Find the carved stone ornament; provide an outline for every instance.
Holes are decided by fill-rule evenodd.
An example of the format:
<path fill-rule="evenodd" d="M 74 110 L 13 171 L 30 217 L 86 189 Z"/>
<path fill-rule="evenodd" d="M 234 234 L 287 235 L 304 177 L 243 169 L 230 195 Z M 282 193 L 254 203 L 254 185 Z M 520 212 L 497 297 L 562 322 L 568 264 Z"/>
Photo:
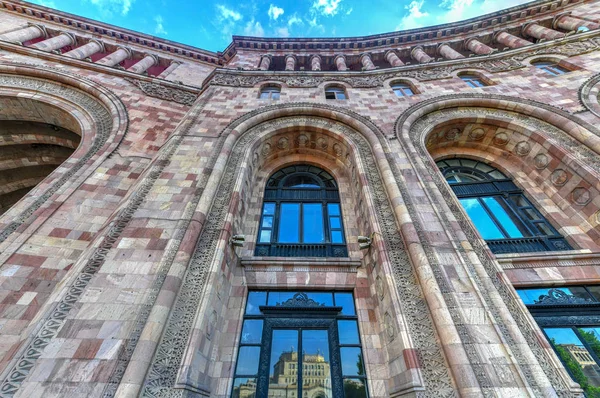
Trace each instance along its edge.
<path fill-rule="evenodd" d="M 481 128 L 476 128 L 472 130 L 471 130 L 468 135 L 469 138 L 474 141 L 478 141 L 482 140 L 485 134 L 485 131 Z"/>
<path fill-rule="evenodd" d="M 438 216 L 446 232 L 454 236 L 449 237 L 457 242 L 460 238 L 453 232 L 456 221 L 466 235 L 469 242 L 502 300 L 493 299 L 488 289 L 481 289 L 480 294 L 486 303 L 504 340 L 513 353 L 518 364 L 528 364 L 528 354 L 523 351 L 522 344 L 513 337 L 510 325 L 503 321 L 505 308 L 510 312 L 512 318 L 525 338 L 527 347 L 539 360 L 539 365 L 549 379 L 559 396 L 569 396 L 571 390 L 559 370 L 553 365 L 546 348 L 539 343 L 538 333 L 532 326 L 519 303 L 514 297 L 513 288 L 498 276 L 499 267 L 470 221 L 465 215 L 460 204 L 438 169 L 433 162 L 422 140 L 435 126 L 453 119 L 460 120 L 491 117 L 497 120 L 513 121 L 528 127 L 532 131 L 543 132 L 544 138 L 552 144 L 571 152 L 580 162 L 600 172 L 600 161 L 597 155 L 565 132 L 548 123 L 528 115 L 502 109 L 487 108 L 483 105 L 468 106 L 466 101 L 499 100 L 531 105 L 549 110 L 578 124 L 597 134 L 597 129 L 590 124 L 575 118 L 562 110 L 543 104 L 511 97 L 492 95 L 471 94 L 445 96 L 426 100 L 407 109 L 396 121 L 395 130 L 401 146 L 414 150 L 419 161 L 412 161 L 413 167 L 423 175 L 429 175 L 435 186 L 426 185 L 434 207 L 439 208 L 449 207 L 451 216 L 441 211 Z M 418 211 L 406 188 L 399 184 L 400 189 L 410 216 L 416 221 L 415 228 L 437 280 L 448 308 L 459 308 L 444 277 L 444 272 L 431 249 L 434 245 L 419 222 Z M 408 130 L 403 129 L 407 119 L 423 108 L 449 99 L 461 100 L 460 108 L 445 108 L 424 115 L 411 124 Z M 469 254 L 460 244 L 456 249 L 456 253 L 461 257 L 469 270 L 475 285 L 484 287 L 485 283 L 478 276 Z M 527 366 L 520 366 L 526 380 L 534 392 L 535 396 L 543 396 L 545 387 L 540 385 L 534 375 L 534 369 Z M 477 363 L 477 350 L 471 348 L 469 330 L 464 329 L 463 345 L 471 363 Z M 458 311 L 450 311 L 456 325 L 461 323 Z M 392 172 L 399 182 L 401 173 L 392 162 Z M 440 191 L 441 195 L 433 193 L 434 188 Z"/>
<path fill-rule="evenodd" d="M 571 194 L 573 202 L 579 205 L 583 206 L 587 204 L 591 201 L 591 196 L 590 192 L 587 188 L 581 187 L 576 187 Z"/>
<path fill-rule="evenodd" d="M 543 153 L 538 153 L 534 158 L 534 165 L 537 169 L 541 170 L 545 168 L 546 168 L 550 161 L 549 156 Z"/>
<path fill-rule="evenodd" d="M 586 81 L 581 87 L 579 91 L 579 97 L 580 101 L 585 108 L 596 116 L 600 118 L 600 74 L 596 74 Z"/>
<path fill-rule="evenodd" d="M 503 132 L 499 132 L 494 136 L 493 141 L 494 145 L 499 146 L 504 146 L 511 140 L 506 132 L 502 131 Z"/>
<path fill-rule="evenodd" d="M 307 294 L 301 292 L 300 293 L 296 293 L 293 297 L 285 301 L 280 303 L 276 303 L 276 307 L 288 307 L 292 308 L 301 307 L 323 307 L 326 305 L 319 303 L 314 300 L 309 298 Z"/>
<path fill-rule="evenodd" d="M 451 141 L 455 140 L 461 133 L 461 130 L 457 128 L 450 128 L 450 129 L 446 131 L 444 136 L 446 140 Z"/>
<path fill-rule="evenodd" d="M 531 144 L 527 141 L 519 141 L 515 146 L 514 151 L 517 155 L 521 156 L 525 156 L 528 155 L 531 150 Z"/>
<path fill-rule="evenodd" d="M 441 64 L 434 63 L 404 66 L 387 70 L 382 70 L 370 72 L 317 72 L 307 71 L 301 76 L 284 72 L 271 72 L 237 71 L 226 69 L 218 69 L 209 76 L 205 84 L 210 85 L 245 87 L 253 87 L 265 81 L 277 81 L 293 88 L 307 88 L 316 87 L 326 82 L 344 82 L 355 88 L 365 88 L 382 87 L 385 81 L 395 78 L 413 78 L 420 81 L 427 81 L 453 77 L 455 71 L 464 69 L 473 70 L 481 70 L 493 73 L 504 72 L 527 67 L 522 61 L 534 55 L 551 54 L 557 55 L 574 56 L 597 50 L 600 46 L 599 31 L 592 31 L 586 34 L 541 43 L 505 52 L 463 59 L 458 62 L 454 60 L 452 64 Z"/>
<path fill-rule="evenodd" d="M 266 121 L 251 128 L 239 137 L 230 154 L 217 189 L 206 223 L 200 234 L 196 248 L 189 265 L 146 377 L 141 395 L 149 397 L 160 397 L 176 395 L 175 385 L 186 346 L 193 327 L 194 317 L 201 299 L 213 257 L 228 211 L 232 193 L 239 171 L 239 166 L 248 150 L 265 135 L 276 130 L 290 130 L 299 126 L 313 126 L 316 130 L 329 131 L 340 137 L 346 137 L 358 149 L 357 153 L 365 167 L 365 177 L 370 188 L 377 220 L 380 226 L 383 241 L 386 246 L 400 300 L 399 304 L 406 320 L 406 325 L 414 346 L 419 352 L 425 391 L 416 396 L 455 397 L 454 388 L 429 310 L 398 231 L 391 206 L 370 144 L 363 135 L 342 123 L 329 119 L 313 116 L 292 116 Z M 214 163 L 219 155 L 228 133 L 244 122 L 265 112 L 279 109 L 296 109 L 301 112 L 316 108 L 348 115 L 361 122 L 378 135 L 380 140 L 385 140 L 383 133 L 369 120 L 351 111 L 326 105 L 307 103 L 292 103 L 270 106 L 249 113 L 234 121 L 222 134 L 210 162 Z M 151 309 L 153 303 L 147 303 Z"/>
<path fill-rule="evenodd" d="M 198 95 L 189 91 L 166 86 L 160 84 L 134 79 L 126 79 L 140 89 L 148 96 L 178 103 L 190 106 L 196 101 Z"/>
<path fill-rule="evenodd" d="M 550 289 L 547 295 L 541 295 L 538 300 L 534 300 L 534 305 L 558 305 L 581 304 L 591 304 L 596 303 L 590 299 L 578 297 L 567 293 L 559 289 Z"/>
<path fill-rule="evenodd" d="M 565 185 L 569 178 L 568 174 L 565 170 L 561 169 L 557 169 L 552 172 L 550 176 L 551 183 L 557 186 L 561 186 Z"/>

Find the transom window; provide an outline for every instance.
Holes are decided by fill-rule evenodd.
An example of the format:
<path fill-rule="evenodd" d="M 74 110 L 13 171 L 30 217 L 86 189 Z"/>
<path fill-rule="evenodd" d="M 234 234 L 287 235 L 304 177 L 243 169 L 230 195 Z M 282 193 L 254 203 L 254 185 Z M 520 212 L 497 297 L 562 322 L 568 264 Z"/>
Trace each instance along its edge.
<path fill-rule="evenodd" d="M 332 99 L 343 100 L 347 99 L 346 91 L 342 88 L 331 86 L 333 87 L 326 87 L 325 90 L 325 98 L 328 99 Z"/>
<path fill-rule="evenodd" d="M 398 97 L 402 97 L 411 96 L 415 94 L 411 87 L 407 84 L 403 83 L 395 83 L 391 85 L 391 87 L 394 92 Z"/>
<path fill-rule="evenodd" d="M 437 165 L 454 192 L 473 223 L 492 251 L 497 254 L 506 253 L 571 250 L 570 246 L 566 241 L 552 226 L 531 203 L 514 183 L 500 171 L 484 163 L 468 159 L 457 158 L 438 161 Z"/>
<path fill-rule="evenodd" d="M 600 286 L 596 285 L 588 286 L 572 286 L 517 289 L 517 292 L 538 324 L 572 378 L 580 385 L 587 397 L 600 397 L 600 319 L 598 315 L 600 311 Z"/>
<path fill-rule="evenodd" d="M 346 257 L 347 253 L 343 225 L 338 188 L 334 178 L 328 173 L 320 168 L 307 165 L 294 165 L 279 170 L 272 175 L 267 182 L 255 254 L 259 256 L 305 256 L 328 257 Z"/>
<path fill-rule="evenodd" d="M 564 74 L 570 71 L 563 67 L 558 65 L 557 63 L 548 61 L 540 61 L 532 63 L 536 68 L 540 69 L 549 74 L 553 76 L 556 76 Z"/>
<path fill-rule="evenodd" d="M 258 98 L 263 99 L 271 99 L 276 100 L 280 98 L 280 88 L 276 86 L 266 86 L 262 88 L 261 87 L 260 97 Z"/>
<path fill-rule="evenodd" d="M 479 76 L 472 74 L 463 74 L 459 76 L 467 85 L 474 88 L 487 86 Z"/>
<path fill-rule="evenodd" d="M 250 291 L 248 297 L 240 341 L 232 392 L 232 398 L 259 397 L 368 398 L 368 392 L 356 310 L 352 292 L 301 292 L 279 291 Z"/>

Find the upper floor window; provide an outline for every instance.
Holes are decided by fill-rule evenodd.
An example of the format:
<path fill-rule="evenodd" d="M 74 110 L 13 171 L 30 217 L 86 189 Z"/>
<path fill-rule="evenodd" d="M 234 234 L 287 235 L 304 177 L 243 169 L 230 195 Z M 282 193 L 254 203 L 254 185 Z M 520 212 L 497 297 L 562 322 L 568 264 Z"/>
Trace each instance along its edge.
<path fill-rule="evenodd" d="M 240 341 L 231 398 L 261 397 L 368 398 L 367 383 L 354 298 L 352 292 L 250 291 L 248 297 Z"/>
<path fill-rule="evenodd" d="M 317 167 L 306 165 L 296 165 L 283 168 L 273 174 L 267 182 L 255 254 L 259 256 L 302 256 L 325 257 L 346 257 L 347 255 L 338 188 L 335 180 L 329 173 Z"/>
<path fill-rule="evenodd" d="M 415 93 L 411 86 L 405 83 L 395 83 L 391 85 L 391 87 L 395 94 L 399 97 L 405 97 L 414 95 Z"/>
<path fill-rule="evenodd" d="M 271 99 L 276 100 L 280 98 L 280 88 L 276 86 L 266 86 L 262 88 L 261 87 L 260 97 L 258 98 L 265 99 Z"/>
<path fill-rule="evenodd" d="M 487 86 L 487 84 L 478 76 L 474 74 L 463 74 L 458 76 L 469 86 L 474 88 Z"/>
<path fill-rule="evenodd" d="M 343 100 L 347 99 L 347 96 L 345 91 L 343 88 L 332 86 L 325 88 L 325 98 L 328 99 L 332 99 Z"/>
<path fill-rule="evenodd" d="M 548 61 L 540 61 L 532 63 L 536 68 L 540 69 L 549 74 L 553 76 L 556 76 L 564 74 L 570 71 L 565 68 L 560 66 L 557 63 Z"/>
<path fill-rule="evenodd" d="M 436 162 L 439 168 L 477 229 L 492 251 L 497 254 L 527 252 L 571 250 L 570 246 L 566 241 L 541 214 L 524 195 L 522 191 L 507 177 L 497 169 L 484 163 L 468 159 L 455 158 Z"/>

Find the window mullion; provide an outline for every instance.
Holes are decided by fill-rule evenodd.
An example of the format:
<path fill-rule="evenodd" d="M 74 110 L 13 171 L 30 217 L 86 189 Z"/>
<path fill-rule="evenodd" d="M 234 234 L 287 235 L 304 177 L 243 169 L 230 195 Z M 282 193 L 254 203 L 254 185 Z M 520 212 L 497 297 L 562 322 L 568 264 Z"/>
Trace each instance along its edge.
<path fill-rule="evenodd" d="M 497 219 L 494 214 L 485 203 L 482 199 L 484 198 L 482 197 L 476 197 L 476 198 L 481 205 L 482 207 L 487 213 L 490 217 L 492 221 L 500 230 L 503 234 L 504 235 L 504 239 L 510 239 L 510 236 L 501 224 Z"/>
<path fill-rule="evenodd" d="M 299 398 L 302 397 L 303 377 L 303 370 L 304 372 L 303 363 L 302 356 L 303 349 L 302 344 L 302 340 L 303 329 L 299 327 L 298 332 L 298 360 L 297 364 L 298 368 L 298 377 L 297 381 L 298 385 L 297 395 Z"/>
<path fill-rule="evenodd" d="M 529 230 L 530 236 L 539 236 L 534 229 L 534 225 L 530 222 L 518 206 L 514 205 L 512 201 L 508 200 L 501 196 L 501 200 L 505 203 L 507 207 L 518 219 L 523 225 L 523 226 Z M 510 218 L 510 213 L 509 216 Z M 518 229 L 518 224 L 517 227 Z M 525 234 L 524 235 L 525 238 Z"/>

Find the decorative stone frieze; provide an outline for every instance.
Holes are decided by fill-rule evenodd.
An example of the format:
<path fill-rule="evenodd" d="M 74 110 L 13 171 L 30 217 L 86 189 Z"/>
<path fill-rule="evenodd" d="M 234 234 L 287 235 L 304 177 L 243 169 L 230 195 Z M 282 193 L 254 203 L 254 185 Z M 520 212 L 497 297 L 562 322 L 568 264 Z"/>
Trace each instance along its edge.
<path fill-rule="evenodd" d="M 127 79 L 132 83 L 149 96 L 166 100 L 171 101 L 190 106 L 193 105 L 197 98 L 197 94 L 181 89 L 165 86 L 160 84 L 133 79 Z"/>

